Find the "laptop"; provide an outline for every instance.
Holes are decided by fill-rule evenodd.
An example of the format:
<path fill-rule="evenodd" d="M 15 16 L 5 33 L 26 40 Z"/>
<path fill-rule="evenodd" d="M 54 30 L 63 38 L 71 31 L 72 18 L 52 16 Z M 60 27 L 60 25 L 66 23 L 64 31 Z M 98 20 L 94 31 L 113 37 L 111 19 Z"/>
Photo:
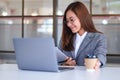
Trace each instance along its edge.
<path fill-rule="evenodd" d="M 43 38 L 14 38 L 13 41 L 14 48 L 16 57 L 16 61 L 18 65 L 18 68 L 24 70 L 42 71 L 57 72 L 62 71 L 60 70 L 61 68 L 63 72 L 63 70 L 74 69 L 74 66 L 59 66 L 58 63 L 56 53 L 54 42 L 53 38 L 51 37 L 45 37 Z"/>

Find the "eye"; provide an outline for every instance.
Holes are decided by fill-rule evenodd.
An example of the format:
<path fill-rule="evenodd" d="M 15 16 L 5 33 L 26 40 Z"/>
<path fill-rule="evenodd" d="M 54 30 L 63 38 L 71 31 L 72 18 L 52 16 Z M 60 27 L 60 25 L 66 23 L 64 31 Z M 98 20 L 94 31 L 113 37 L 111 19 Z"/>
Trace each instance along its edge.
<path fill-rule="evenodd" d="M 64 21 L 64 23 L 72 23 L 76 20 L 73 18 L 69 18 L 68 20 Z"/>
<path fill-rule="evenodd" d="M 70 22 L 74 22 L 76 19 L 75 18 L 71 18 L 70 21 Z"/>
<path fill-rule="evenodd" d="M 70 19 L 71 22 L 74 22 L 74 19 Z"/>

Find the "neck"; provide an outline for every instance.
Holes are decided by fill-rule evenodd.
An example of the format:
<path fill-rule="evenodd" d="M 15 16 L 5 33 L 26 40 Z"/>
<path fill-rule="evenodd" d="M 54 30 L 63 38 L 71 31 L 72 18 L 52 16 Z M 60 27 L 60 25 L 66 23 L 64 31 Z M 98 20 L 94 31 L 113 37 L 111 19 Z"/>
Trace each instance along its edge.
<path fill-rule="evenodd" d="M 81 36 L 84 34 L 85 30 L 83 28 L 79 30 L 78 34 Z"/>

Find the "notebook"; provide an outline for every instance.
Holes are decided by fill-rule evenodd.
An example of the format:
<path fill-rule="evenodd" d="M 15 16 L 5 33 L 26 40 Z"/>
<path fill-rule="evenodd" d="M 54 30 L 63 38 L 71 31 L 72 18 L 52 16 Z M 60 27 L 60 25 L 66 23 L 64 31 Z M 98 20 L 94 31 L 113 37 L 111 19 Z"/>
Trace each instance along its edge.
<path fill-rule="evenodd" d="M 53 38 L 51 37 L 48 38 L 14 38 L 13 41 L 14 48 L 16 57 L 16 61 L 18 65 L 18 68 L 23 70 L 27 70 L 42 71 L 57 72 L 62 71 L 60 70 L 61 68 L 63 72 L 63 70 L 74 69 L 74 66 L 60 66 L 58 65 L 58 61 L 57 59 L 55 47 Z"/>

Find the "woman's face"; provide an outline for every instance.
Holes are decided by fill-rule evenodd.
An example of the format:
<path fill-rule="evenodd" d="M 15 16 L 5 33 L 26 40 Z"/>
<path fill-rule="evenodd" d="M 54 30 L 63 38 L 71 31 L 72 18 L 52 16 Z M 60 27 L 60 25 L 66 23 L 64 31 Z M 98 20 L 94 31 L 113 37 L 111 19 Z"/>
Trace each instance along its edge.
<path fill-rule="evenodd" d="M 66 14 L 66 23 L 69 28 L 70 28 L 73 33 L 77 33 L 80 32 L 81 28 L 82 30 L 81 24 L 79 18 L 75 15 L 73 11 L 69 10 Z"/>

